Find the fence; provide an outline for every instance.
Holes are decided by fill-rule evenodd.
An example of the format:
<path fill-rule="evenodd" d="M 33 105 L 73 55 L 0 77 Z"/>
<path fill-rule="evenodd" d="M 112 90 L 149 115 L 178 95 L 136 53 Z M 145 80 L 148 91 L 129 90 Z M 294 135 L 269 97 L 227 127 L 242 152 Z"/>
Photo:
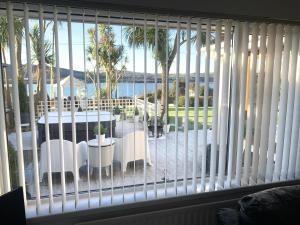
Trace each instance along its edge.
<path fill-rule="evenodd" d="M 134 106 L 135 104 L 135 99 L 101 99 L 100 102 L 100 109 L 102 110 L 109 111 L 114 107 L 118 106 L 124 108 L 122 107 Z M 94 99 L 90 99 L 86 100 L 75 100 L 75 107 L 77 111 L 80 107 L 84 112 L 85 110 L 90 111 L 94 111 L 98 109 L 99 103 L 98 105 L 98 100 Z M 48 102 L 47 100 L 48 106 L 48 110 L 49 112 L 53 112 L 58 111 L 58 101 L 56 100 L 49 100 Z M 71 111 L 71 100 L 64 99 L 61 103 L 62 105 L 62 110 L 65 111 Z M 40 101 L 37 107 L 37 116 L 39 117 L 43 115 L 44 115 L 44 109 L 45 111 L 44 102 Z"/>

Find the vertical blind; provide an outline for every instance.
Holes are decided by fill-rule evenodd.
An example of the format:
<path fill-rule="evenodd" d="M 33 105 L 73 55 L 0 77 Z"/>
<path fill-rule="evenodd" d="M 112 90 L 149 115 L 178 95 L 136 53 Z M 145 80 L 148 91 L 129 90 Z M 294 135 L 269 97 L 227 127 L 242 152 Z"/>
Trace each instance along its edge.
<path fill-rule="evenodd" d="M 7 48 L 2 53 L 9 55 L 9 70 L 4 70 L 4 62 L 2 57 L 1 80 L 0 96 L 1 194 L 10 191 L 12 171 L 9 158 L 8 129 L 7 130 L 5 90 L 11 86 L 13 110 L 15 141 L 18 162 L 17 166 L 18 184 L 23 187 L 28 216 L 125 203 L 143 200 L 211 191 L 234 187 L 295 179 L 300 178 L 300 70 L 299 27 L 286 24 L 272 24 L 232 20 L 202 18 L 172 17 L 62 7 L 11 3 L 1 3 L 1 17 L 7 17 Z M 77 54 L 78 37 L 80 32 L 82 36 L 80 45 L 84 56 L 82 61 L 85 84 L 85 93 L 87 93 L 88 62 L 88 46 L 86 27 L 94 28 L 95 52 L 99 52 L 104 45 L 103 39 L 100 40 L 100 24 L 120 29 L 119 38 L 121 47 L 125 44 L 123 28 L 129 26 L 143 35 L 134 35 L 131 44 L 126 51 L 132 63 L 126 69 L 132 71 L 132 84 L 133 96 L 137 91 L 137 68 L 142 64 L 143 105 L 140 109 L 140 122 L 133 122 L 134 138 L 130 146 L 134 151 L 133 175 L 129 178 L 126 171 L 117 172 L 113 166 L 110 167 L 110 176 L 103 178 L 102 165 L 105 150 L 98 137 L 98 178 L 92 182 L 89 153 L 86 162 L 87 180 L 82 181 L 80 174 L 77 141 L 76 103 L 74 62 L 78 63 Z M 22 58 L 27 77 L 32 154 L 31 163 L 33 181 L 27 180 L 24 162 L 24 133 L 21 122 L 16 49 L 16 18 L 23 19 L 24 25 L 22 37 L 25 51 Z M 47 180 L 46 184 L 40 182 L 41 147 L 38 141 L 39 132 L 36 121 L 40 118 L 35 107 L 34 88 L 35 81 L 33 59 L 34 45 L 30 31 L 35 21 L 38 25 L 38 45 L 42 46 L 38 59 L 44 88 L 42 101 L 47 164 Z M 53 43 L 54 73 L 57 83 L 57 101 L 59 157 L 53 158 L 50 133 L 51 109 L 49 102 L 47 89 L 49 72 L 46 57 L 49 34 L 45 32 L 45 23 L 52 22 Z M 73 159 L 66 158 L 65 154 L 63 118 L 65 109 L 63 96 L 61 63 L 63 57 L 67 58 L 70 81 L 70 113 Z M 103 110 L 108 111 L 112 128 L 113 111 L 115 106 L 114 98 L 108 99 L 108 106 L 102 105 L 103 97 L 100 73 L 103 68 L 96 62 L 94 73 L 96 78 L 95 82 L 97 123 L 99 128 Z M 149 86 L 154 84 L 154 103 L 158 102 L 159 98 L 157 90 L 164 86 L 165 103 L 154 104 L 154 130 L 153 145 L 149 145 L 148 111 L 151 106 L 149 98 Z M 166 131 L 171 110 L 170 103 L 174 109 L 174 131 L 164 133 L 164 141 L 160 141 L 158 125 L 162 119 Z M 150 152 L 153 164 L 150 168 L 144 157 L 142 165 L 136 163 L 136 154 L 141 146 L 135 143 L 143 143 L 145 156 Z M 52 173 L 53 161 L 60 161 L 60 182 L 53 181 Z M 171 87 L 167 77 L 160 78 L 169 72 L 173 67 L 174 100 L 171 104 Z M 73 182 L 69 183 L 65 172 L 66 163 L 74 165 Z M 90 140 L 88 129 L 89 110 L 87 106 L 83 110 L 86 121 L 86 140 Z M 122 138 L 121 145 L 122 161 L 126 154 L 125 145 Z M 124 120 L 116 124 L 121 128 L 123 137 L 126 121 Z M 143 140 L 138 140 L 138 129 L 144 132 Z M 10 83 L 6 83 L 4 72 L 11 77 Z M 140 101 L 133 98 L 133 107 L 136 108 Z M 108 62 L 114 59 L 112 53 L 108 51 Z M 165 107 L 164 118 L 160 118 L 162 107 Z M 154 80 L 150 81 L 149 75 L 153 69 Z M 173 40 L 175 44 L 171 50 L 168 43 Z M 161 170 L 164 171 L 163 180 L 159 178 Z M 100 55 L 95 53 L 95 59 L 98 63 Z M 29 189 L 35 191 L 28 198 Z M 111 28 L 107 36 L 113 35 Z M 113 137 L 111 129 L 108 137 Z M 108 145 L 113 146 L 113 138 Z M 62 37 L 63 31 L 68 37 Z M 106 179 L 110 179 L 108 187 Z M 153 40 L 149 45 L 149 38 Z"/>

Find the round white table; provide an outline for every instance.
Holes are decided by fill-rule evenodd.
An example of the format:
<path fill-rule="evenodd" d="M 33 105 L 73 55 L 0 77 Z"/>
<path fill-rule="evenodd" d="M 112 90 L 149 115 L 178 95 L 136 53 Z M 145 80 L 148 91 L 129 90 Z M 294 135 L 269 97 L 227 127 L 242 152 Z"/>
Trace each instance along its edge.
<path fill-rule="evenodd" d="M 99 159 L 100 157 L 99 152 L 100 148 L 99 147 L 99 143 L 98 139 L 93 139 L 88 141 L 89 151 L 89 165 L 92 167 L 97 167 L 102 166 L 100 167 L 105 167 L 106 171 L 106 175 L 109 176 L 110 173 L 109 166 L 113 166 L 113 162 L 115 146 L 115 139 L 113 138 L 105 138 L 104 142 L 102 143 L 101 144 L 101 164 L 100 166 Z"/>

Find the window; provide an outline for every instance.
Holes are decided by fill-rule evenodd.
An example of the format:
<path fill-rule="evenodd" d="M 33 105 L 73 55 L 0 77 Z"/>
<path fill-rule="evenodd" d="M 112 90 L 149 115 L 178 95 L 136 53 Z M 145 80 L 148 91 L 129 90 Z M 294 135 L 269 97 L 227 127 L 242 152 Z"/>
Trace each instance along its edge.
<path fill-rule="evenodd" d="M 0 117 L 1 163 L 0 189 L 3 194 L 16 185 L 23 186 L 28 217 L 32 216 L 126 203 L 137 201 L 218 190 L 228 188 L 300 178 L 300 159 L 299 126 L 300 122 L 299 27 L 290 25 L 247 22 L 220 19 L 177 17 L 40 5 L 9 3 L 1 3 L 1 60 Z"/>

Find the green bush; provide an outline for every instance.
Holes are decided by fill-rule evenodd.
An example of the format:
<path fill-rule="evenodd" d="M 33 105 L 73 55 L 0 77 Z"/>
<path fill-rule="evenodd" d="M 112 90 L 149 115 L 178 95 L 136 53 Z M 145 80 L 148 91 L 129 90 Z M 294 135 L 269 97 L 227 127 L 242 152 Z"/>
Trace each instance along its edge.
<path fill-rule="evenodd" d="M 185 96 L 179 96 L 178 102 L 178 106 L 181 107 L 185 107 Z M 195 97 L 194 96 L 190 96 L 189 99 L 189 107 L 194 107 L 195 99 Z M 203 107 L 204 105 L 204 98 L 203 96 L 199 96 L 199 107 Z M 208 96 L 208 106 L 211 107 L 213 102 L 213 100 L 212 96 Z"/>

